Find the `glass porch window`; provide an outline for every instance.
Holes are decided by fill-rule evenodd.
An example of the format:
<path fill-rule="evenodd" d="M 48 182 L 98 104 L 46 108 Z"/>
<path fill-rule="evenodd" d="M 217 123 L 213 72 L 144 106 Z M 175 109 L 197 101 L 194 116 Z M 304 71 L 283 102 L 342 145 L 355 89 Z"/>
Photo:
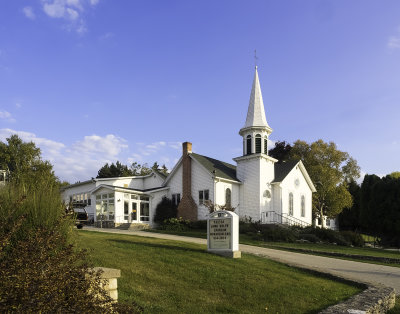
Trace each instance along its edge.
<path fill-rule="evenodd" d="M 149 203 L 143 202 L 141 202 L 140 205 L 140 220 L 143 221 L 149 221 L 150 216 L 149 209 Z"/>

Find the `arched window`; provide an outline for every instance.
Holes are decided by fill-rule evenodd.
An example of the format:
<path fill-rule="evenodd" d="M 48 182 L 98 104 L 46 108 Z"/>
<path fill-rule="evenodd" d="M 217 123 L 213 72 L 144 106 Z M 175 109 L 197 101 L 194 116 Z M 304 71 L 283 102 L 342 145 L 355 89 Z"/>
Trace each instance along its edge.
<path fill-rule="evenodd" d="M 261 153 L 261 135 L 259 134 L 258 133 L 255 137 L 255 153 Z"/>
<path fill-rule="evenodd" d="M 289 215 L 291 215 L 292 217 L 293 213 L 293 193 L 289 193 Z"/>
<path fill-rule="evenodd" d="M 246 139 L 247 143 L 247 155 L 250 155 L 251 153 L 251 147 L 252 149 L 251 145 L 252 147 L 251 142 L 251 135 L 248 135 Z"/>
<path fill-rule="evenodd" d="M 264 154 L 268 154 L 268 140 L 266 136 L 265 135 L 264 142 Z"/>
<path fill-rule="evenodd" d="M 305 217 L 305 197 L 303 194 L 301 197 L 301 216 L 304 217 Z"/>
<path fill-rule="evenodd" d="M 225 203 L 226 207 L 230 208 L 231 206 L 231 189 L 229 188 L 227 188 L 225 192 Z"/>

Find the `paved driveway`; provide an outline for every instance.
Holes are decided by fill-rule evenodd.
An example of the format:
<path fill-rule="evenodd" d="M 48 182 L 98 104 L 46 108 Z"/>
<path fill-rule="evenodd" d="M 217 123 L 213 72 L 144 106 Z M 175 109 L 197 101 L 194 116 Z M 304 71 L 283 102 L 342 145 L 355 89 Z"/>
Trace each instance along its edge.
<path fill-rule="evenodd" d="M 249 253 L 269 258 L 276 261 L 291 265 L 320 271 L 329 273 L 350 279 L 363 282 L 379 283 L 396 289 L 396 294 L 400 295 L 400 267 L 395 267 L 351 261 L 333 258 L 291 252 L 240 244 L 240 250 L 244 253 Z M 100 231 L 100 232 L 124 234 L 165 239 L 202 244 L 207 244 L 205 239 L 148 232 L 140 231 L 129 231 L 114 229 L 104 229 L 87 227 L 85 230 Z"/>

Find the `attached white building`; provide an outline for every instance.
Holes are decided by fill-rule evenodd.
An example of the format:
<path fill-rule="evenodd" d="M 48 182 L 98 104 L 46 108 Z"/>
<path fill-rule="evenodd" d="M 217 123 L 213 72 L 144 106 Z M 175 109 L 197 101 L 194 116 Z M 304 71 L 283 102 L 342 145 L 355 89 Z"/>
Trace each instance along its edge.
<path fill-rule="evenodd" d="M 166 178 L 155 170 L 149 176 L 96 179 L 72 185 L 64 189 L 63 196 L 65 201 L 86 202 L 90 213 L 95 221 L 105 217 L 113 224 L 130 223 L 152 224 L 156 206 L 164 196 L 171 198 L 178 205 L 178 216 L 192 220 L 205 219 L 209 209 L 204 205 L 207 200 L 215 204 L 232 206 L 240 217 L 268 223 L 281 223 L 303 225 L 310 225 L 312 221 L 312 193 L 316 191 L 302 161 L 280 162 L 268 155 L 268 141 L 272 130 L 267 123 L 258 75 L 256 67 L 245 124 L 238 132 L 242 137 L 243 155 L 233 159 L 237 165 L 227 163 L 192 152 L 192 144 L 188 142 L 183 143 L 183 155 Z"/>

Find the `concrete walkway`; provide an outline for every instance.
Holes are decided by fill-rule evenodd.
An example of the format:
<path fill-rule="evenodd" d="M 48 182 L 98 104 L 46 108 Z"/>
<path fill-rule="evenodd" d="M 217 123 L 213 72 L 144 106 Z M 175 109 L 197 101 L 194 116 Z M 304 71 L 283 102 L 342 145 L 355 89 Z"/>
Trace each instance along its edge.
<path fill-rule="evenodd" d="M 360 282 L 373 283 L 378 283 L 395 288 L 397 295 L 400 295 L 400 267 L 393 267 L 381 265 L 351 261 L 327 257 L 290 252 L 241 244 L 239 249 L 244 253 L 254 254 L 265 257 L 280 262 L 294 266 L 315 270 L 322 272 L 328 273 Z M 91 227 L 85 227 L 84 230 L 140 236 L 172 240 L 201 244 L 207 244 L 207 240 L 198 238 L 140 231 L 129 231 L 114 229 L 103 229 Z"/>

